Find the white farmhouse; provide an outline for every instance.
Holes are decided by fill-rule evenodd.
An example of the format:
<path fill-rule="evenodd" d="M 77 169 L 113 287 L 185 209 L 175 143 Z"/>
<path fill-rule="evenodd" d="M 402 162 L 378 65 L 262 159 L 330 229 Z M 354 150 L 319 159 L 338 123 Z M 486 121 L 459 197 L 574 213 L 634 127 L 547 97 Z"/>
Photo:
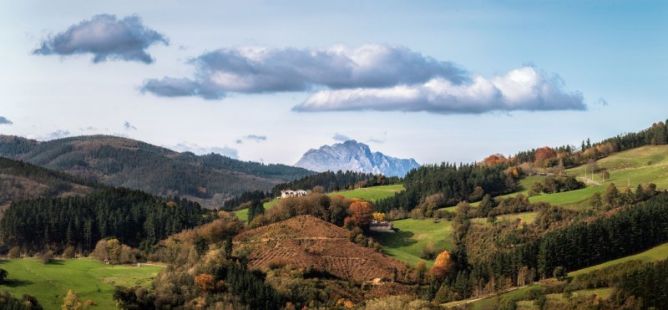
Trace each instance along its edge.
<path fill-rule="evenodd" d="M 280 198 L 299 197 L 307 196 L 308 192 L 304 190 L 283 190 L 282 189 Z"/>

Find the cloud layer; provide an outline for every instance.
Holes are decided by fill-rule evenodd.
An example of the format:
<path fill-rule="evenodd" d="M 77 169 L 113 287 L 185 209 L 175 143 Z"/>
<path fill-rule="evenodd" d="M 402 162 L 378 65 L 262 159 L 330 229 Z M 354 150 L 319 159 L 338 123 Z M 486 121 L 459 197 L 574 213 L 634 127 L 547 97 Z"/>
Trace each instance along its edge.
<path fill-rule="evenodd" d="M 32 53 L 38 55 L 57 55 L 66 56 L 89 53 L 93 55 L 93 62 L 97 63 L 109 60 L 137 61 L 149 64 L 153 62 L 153 58 L 145 51 L 150 45 L 161 43 L 168 45 L 168 41 L 165 36 L 143 25 L 141 19 L 136 16 L 129 16 L 119 20 L 113 15 L 102 14 L 94 16 L 89 20 L 85 20 L 75 25 L 70 26 L 66 31 L 53 35 L 42 41 L 41 46 Z"/>
<path fill-rule="evenodd" d="M 456 84 L 442 78 L 436 78 L 420 84 L 410 85 L 400 85 L 384 88 L 361 88 L 334 90 L 321 90 L 311 95 L 302 103 L 293 108 L 296 112 L 371 110 L 384 111 L 423 111 L 446 114 L 473 114 L 494 111 L 512 111 L 523 110 L 527 111 L 582 110 L 586 109 L 581 92 L 565 92 L 563 82 L 558 76 L 546 74 L 533 67 L 523 67 L 489 79 L 479 76 L 474 77 L 471 82 Z"/>
<path fill-rule="evenodd" d="M 380 45 L 365 45 L 355 49 L 338 46 L 327 49 L 303 49 L 289 48 L 281 49 L 259 48 L 239 48 L 221 49 L 206 53 L 190 61 L 196 68 L 195 78 L 181 78 L 167 77 L 147 80 L 141 90 L 160 96 L 170 97 L 185 96 L 199 96 L 206 99 L 221 99 L 229 92 L 238 93 L 255 93 L 297 91 L 308 91 L 320 88 L 338 89 L 356 87 L 385 87 L 401 84 L 421 83 L 436 77 L 444 78 L 456 84 L 463 82 L 467 79 L 466 73 L 449 62 L 442 62 L 405 48 Z"/>
<path fill-rule="evenodd" d="M 10 125 L 14 123 L 5 117 L 4 116 L 0 116 L 0 125 Z"/>
<path fill-rule="evenodd" d="M 380 45 L 365 45 L 355 49 L 338 46 L 327 49 L 301 49 L 239 48 L 221 49 L 206 53 L 189 62 L 197 69 L 193 78 L 169 77 L 146 80 L 141 91 L 165 97 L 198 96 L 207 99 L 221 99 L 229 93 L 256 93 L 298 91 L 312 92 L 304 102 L 294 107 L 294 111 L 307 112 L 368 110 L 389 111 L 424 111 L 443 114 L 482 113 L 493 111 L 515 111 L 586 110 L 582 94 L 577 91 L 566 91 L 564 82 L 556 75 L 546 73 L 530 66 L 520 67 L 498 76 L 486 77 L 472 75 L 449 62 L 440 61 L 403 47 Z"/>

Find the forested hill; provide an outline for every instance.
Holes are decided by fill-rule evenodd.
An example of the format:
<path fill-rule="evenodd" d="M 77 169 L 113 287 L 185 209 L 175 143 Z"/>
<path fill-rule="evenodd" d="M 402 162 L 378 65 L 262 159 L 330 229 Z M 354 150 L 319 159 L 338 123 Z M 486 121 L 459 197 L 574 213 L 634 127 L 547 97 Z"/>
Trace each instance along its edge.
<path fill-rule="evenodd" d="M 245 162 L 214 154 L 200 156 L 187 152 L 181 153 L 146 143 L 121 137 L 96 135 L 65 138 L 43 142 L 12 136 L 0 136 L 0 155 L 20 160 L 51 169 L 68 173 L 81 178 L 110 185 L 137 189 L 161 196 L 174 196 L 179 195 L 198 202 L 207 207 L 220 207 L 226 198 L 248 191 L 256 190 L 269 191 L 273 186 L 311 174 L 309 170 L 283 165 L 268 165 L 252 162 Z"/>
<path fill-rule="evenodd" d="M 94 183 L 90 183 L 60 172 L 53 171 L 23 162 L 1 157 L 0 158 L 0 209 L 3 209 L 12 202 L 16 201 L 46 197 L 51 198 L 84 195 L 89 193 L 98 186 Z"/>

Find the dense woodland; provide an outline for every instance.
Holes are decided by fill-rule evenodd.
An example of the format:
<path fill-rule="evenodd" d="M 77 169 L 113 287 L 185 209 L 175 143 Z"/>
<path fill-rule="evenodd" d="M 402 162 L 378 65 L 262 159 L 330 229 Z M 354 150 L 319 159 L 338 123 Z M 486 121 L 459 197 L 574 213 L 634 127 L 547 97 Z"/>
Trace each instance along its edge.
<path fill-rule="evenodd" d="M 125 244 L 135 247 L 147 248 L 168 236 L 183 230 L 203 223 L 206 219 L 204 210 L 197 204 L 183 199 L 162 199 L 142 192 L 123 189 L 104 189 L 84 197 L 76 197 L 49 199 L 39 199 L 15 202 L 5 211 L 0 223 L 0 238 L 9 246 L 16 246 L 28 251 L 40 251 L 50 248 L 61 250 L 68 246 L 73 246 L 83 252 L 91 251 L 98 240 L 107 237 L 115 237 Z"/>
<path fill-rule="evenodd" d="M 542 278 L 548 278 L 561 273 L 593 265 L 642 251 L 668 241 L 668 197 L 668 193 L 645 193 L 640 199 L 648 200 L 619 206 L 610 213 L 600 213 L 589 218 L 576 216 L 573 212 L 564 212 L 557 208 L 543 207 L 539 216 L 534 224 L 517 226 L 517 223 L 499 223 L 490 227 L 472 226 L 467 215 L 471 208 L 464 204 L 458 207 L 457 216 L 454 220 L 454 239 L 456 246 L 453 253 L 457 262 L 458 270 L 445 280 L 451 298 L 461 298 L 507 287 L 529 283 Z"/>
<path fill-rule="evenodd" d="M 308 176 L 289 182 L 277 185 L 271 190 L 274 196 L 280 195 L 280 190 L 293 189 L 300 189 L 309 190 L 315 187 L 320 187 L 326 192 L 338 191 L 342 190 L 373 186 L 393 184 L 398 183 L 400 179 L 397 177 L 387 177 L 379 175 L 348 171 L 340 171 L 334 172 L 328 171 Z"/>
<path fill-rule="evenodd" d="M 377 209 L 386 212 L 392 209 L 401 209 L 409 211 L 416 207 L 427 197 L 434 194 L 442 194 L 444 198 L 443 206 L 454 205 L 461 201 L 479 201 L 485 194 L 498 195 L 512 192 L 518 188 L 516 180 L 512 175 L 507 174 L 505 165 L 486 166 L 473 164 L 467 165 L 458 165 L 444 163 L 440 165 L 425 165 L 407 174 L 403 181 L 406 190 L 397 194 L 393 197 L 381 200 L 377 204 Z"/>

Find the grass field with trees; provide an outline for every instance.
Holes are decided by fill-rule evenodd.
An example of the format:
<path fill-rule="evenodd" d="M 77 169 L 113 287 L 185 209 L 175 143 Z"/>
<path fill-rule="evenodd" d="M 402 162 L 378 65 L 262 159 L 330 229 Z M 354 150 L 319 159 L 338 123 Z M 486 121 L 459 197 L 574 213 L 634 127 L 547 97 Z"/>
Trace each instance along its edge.
<path fill-rule="evenodd" d="M 73 290 L 82 301 L 91 300 L 96 304 L 95 309 L 115 309 L 115 303 L 112 298 L 115 286 L 149 286 L 152 280 L 162 268 L 161 266 L 141 264 L 141 267 L 125 265 L 107 265 L 96 260 L 87 258 L 81 259 L 55 260 L 46 264 L 37 259 L 27 258 L 0 261 L 0 268 L 7 270 L 9 275 L 7 281 L 0 285 L 0 291 L 7 291 L 14 295 L 19 297 L 26 293 L 35 297 L 45 309 L 59 309 L 68 290 Z"/>

